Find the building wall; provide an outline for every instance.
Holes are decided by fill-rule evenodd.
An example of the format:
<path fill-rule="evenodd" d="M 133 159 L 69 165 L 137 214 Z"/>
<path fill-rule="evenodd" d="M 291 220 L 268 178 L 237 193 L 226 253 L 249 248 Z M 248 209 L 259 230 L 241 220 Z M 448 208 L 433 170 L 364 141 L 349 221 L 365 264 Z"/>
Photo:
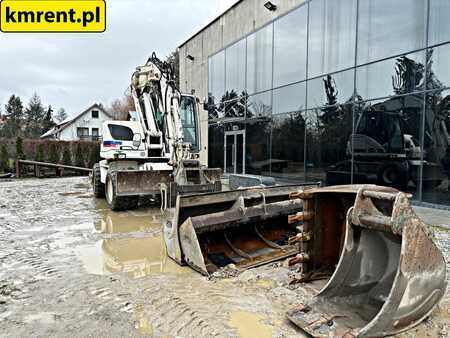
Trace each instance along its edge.
<path fill-rule="evenodd" d="M 320 181 L 325 184 L 344 184 L 355 183 L 389 185 L 410 192 L 419 201 L 450 205 L 450 27 L 445 13 L 450 13 L 450 2 L 446 0 L 311 0 L 301 4 L 288 1 L 273 1 L 280 9 L 273 13 L 256 10 L 255 1 L 242 2 L 181 47 L 182 81 L 186 90 L 197 89 L 204 95 L 208 90 L 212 95 L 215 104 L 202 119 L 208 126 L 209 165 L 223 168 L 228 173 L 235 171 L 276 177 L 281 182 L 290 183 Z M 185 58 L 189 54 L 197 58 L 192 62 Z"/>
<path fill-rule="evenodd" d="M 57 139 L 64 141 L 74 141 L 80 139 L 77 134 L 77 128 L 89 128 L 89 136 L 92 136 L 92 129 L 96 127 L 99 131 L 99 136 L 102 136 L 102 123 L 112 119 L 107 115 L 100 109 L 94 107 L 87 112 L 81 116 L 74 122 L 60 132 Z M 92 118 L 92 110 L 95 110 L 99 111 L 99 118 Z"/>
<path fill-rule="evenodd" d="M 208 96 L 208 57 L 245 35 L 275 19 L 278 16 L 283 14 L 305 2 L 305 0 L 273 0 L 272 2 L 277 5 L 277 10 L 273 12 L 268 11 L 264 6 L 267 0 L 244 0 L 228 11 L 220 18 L 180 47 L 180 82 L 181 90 L 185 92 L 190 93 L 194 90 L 196 94 L 201 100 Z M 208 119 L 207 112 L 200 107 L 200 114 L 201 136 L 202 143 L 201 160 L 206 165 L 208 161 L 207 141 L 208 143 Z M 187 54 L 196 58 L 192 61 L 187 59 Z"/>

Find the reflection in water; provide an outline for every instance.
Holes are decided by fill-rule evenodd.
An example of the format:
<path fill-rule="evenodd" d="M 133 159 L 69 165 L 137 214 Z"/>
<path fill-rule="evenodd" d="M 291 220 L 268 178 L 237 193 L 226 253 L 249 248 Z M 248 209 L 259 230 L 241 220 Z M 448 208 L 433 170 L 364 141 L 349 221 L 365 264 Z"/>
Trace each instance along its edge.
<path fill-rule="evenodd" d="M 244 311 L 239 311 L 231 313 L 229 323 L 230 326 L 236 329 L 240 338 L 252 338 L 250 337 L 268 338 L 272 337 L 272 328 L 269 326 L 262 323 L 265 318 L 261 315 L 248 312 Z"/>
<path fill-rule="evenodd" d="M 96 230 L 104 234 L 113 235 L 122 235 L 130 232 L 135 236 L 143 235 L 139 237 L 115 237 L 105 239 L 92 246 L 84 246 L 77 249 L 78 255 L 88 273 L 102 275 L 112 273 L 126 273 L 133 278 L 140 278 L 151 274 L 172 273 L 189 273 L 190 269 L 181 267 L 169 258 L 165 251 L 165 245 L 160 234 L 159 209 L 148 209 L 137 212 L 133 211 L 119 213 L 108 210 L 105 201 L 96 201 L 96 208 L 101 217 L 95 223 Z"/>
<path fill-rule="evenodd" d="M 111 273 L 124 272 L 128 274 L 133 278 L 139 278 L 153 274 L 164 273 L 186 273 L 191 272 L 189 268 L 180 266 L 168 257 L 165 251 L 165 246 L 162 237 L 157 237 L 135 238 L 113 239 L 104 240 L 102 244 L 102 252 L 105 269 Z"/>

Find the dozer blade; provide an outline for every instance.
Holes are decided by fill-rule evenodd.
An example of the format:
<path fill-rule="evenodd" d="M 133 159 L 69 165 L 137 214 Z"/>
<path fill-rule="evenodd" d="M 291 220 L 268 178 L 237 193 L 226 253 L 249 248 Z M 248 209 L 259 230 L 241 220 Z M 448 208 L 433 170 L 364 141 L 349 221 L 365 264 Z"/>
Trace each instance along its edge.
<path fill-rule="evenodd" d="M 164 183 L 169 184 L 173 180 L 171 176 L 171 171 L 160 171 L 138 170 L 122 170 L 113 174 L 113 179 L 116 178 L 117 196 L 130 196 L 143 195 L 160 194 L 160 184 Z"/>
<path fill-rule="evenodd" d="M 239 269 L 246 269 L 289 257 L 298 253 L 298 246 L 288 244 L 288 239 L 297 232 L 295 223 L 289 223 L 289 215 L 301 212 L 304 203 L 299 199 L 291 199 L 291 193 L 313 187 L 309 185 L 298 185 L 294 186 L 281 186 L 262 188 L 250 188 L 241 190 L 193 195 L 177 195 L 176 207 L 167 209 L 164 214 L 164 236 L 169 256 L 182 265 L 186 263 L 199 272 L 205 275 L 209 275 L 218 269 L 229 264 L 234 264 Z"/>
<path fill-rule="evenodd" d="M 433 242 L 424 223 L 418 218 L 412 209 L 407 195 L 399 192 L 379 192 L 370 187 L 363 187 L 358 192 L 354 206 L 347 212 L 345 236 L 343 247 L 336 270 L 326 285 L 309 305 L 301 304 L 287 312 L 289 319 L 314 337 L 377 337 L 395 334 L 406 330 L 418 324 L 431 313 L 433 309 L 444 295 L 446 288 L 446 272 L 444 258 Z"/>

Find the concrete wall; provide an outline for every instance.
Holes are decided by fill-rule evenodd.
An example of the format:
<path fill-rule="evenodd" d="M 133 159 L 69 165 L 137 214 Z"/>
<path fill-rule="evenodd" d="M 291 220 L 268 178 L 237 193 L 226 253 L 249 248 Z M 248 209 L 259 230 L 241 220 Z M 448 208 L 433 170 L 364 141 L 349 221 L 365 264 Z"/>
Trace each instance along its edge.
<path fill-rule="evenodd" d="M 193 37 L 180 47 L 180 85 L 183 92 L 191 93 L 194 89 L 196 95 L 201 99 L 207 97 L 208 83 L 208 57 L 214 54 L 225 47 L 280 16 L 304 3 L 306 0 L 271 0 L 277 6 L 277 10 L 273 12 L 267 10 L 264 5 L 268 0 L 244 0 L 228 11 L 205 29 Z M 208 122 L 207 112 L 201 109 L 200 114 L 201 137 L 202 143 L 201 159 L 203 164 L 207 164 Z M 187 59 L 187 54 L 196 58 L 192 61 Z"/>
<path fill-rule="evenodd" d="M 77 118 L 78 119 L 60 132 L 57 138 L 62 141 L 72 141 L 79 140 L 77 133 L 77 128 L 89 128 L 89 135 L 92 136 L 92 129 L 95 128 L 99 129 L 99 136 L 102 136 L 102 125 L 104 121 L 111 120 L 111 118 L 107 115 L 99 108 L 93 107 L 87 112 L 81 116 Z M 99 111 L 99 118 L 92 118 L 92 110 L 96 110 Z"/>

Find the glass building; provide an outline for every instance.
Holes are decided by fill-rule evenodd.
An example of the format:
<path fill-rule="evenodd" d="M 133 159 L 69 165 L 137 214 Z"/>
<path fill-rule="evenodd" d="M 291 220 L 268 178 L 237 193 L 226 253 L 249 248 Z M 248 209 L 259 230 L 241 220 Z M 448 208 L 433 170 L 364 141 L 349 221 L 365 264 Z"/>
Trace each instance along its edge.
<path fill-rule="evenodd" d="M 411 192 L 416 200 L 450 206 L 449 178 L 450 174 L 450 23 L 450 0 L 312 0 L 305 3 L 208 57 L 208 154 L 210 167 L 222 167 L 226 173 L 240 173 L 272 176 L 282 183 L 321 181 L 327 185 L 358 183 L 371 183 L 396 187 Z"/>

